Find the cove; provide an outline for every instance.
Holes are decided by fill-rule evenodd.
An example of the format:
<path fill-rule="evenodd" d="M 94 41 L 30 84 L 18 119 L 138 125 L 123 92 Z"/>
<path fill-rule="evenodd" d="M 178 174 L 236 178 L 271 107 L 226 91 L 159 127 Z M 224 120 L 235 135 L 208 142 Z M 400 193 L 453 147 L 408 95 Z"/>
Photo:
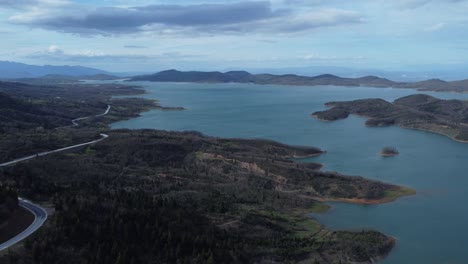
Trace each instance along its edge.
<path fill-rule="evenodd" d="M 325 109 L 325 102 L 371 98 L 380 98 L 391 101 L 404 96 L 421 92 L 408 89 L 321 86 L 313 87 L 237 84 L 204 84 L 139 82 L 134 84 L 142 86 L 149 92 L 141 97 L 160 100 L 162 106 L 184 106 L 186 111 L 166 111 L 154 110 L 144 113 L 140 117 L 112 124 L 112 128 L 128 128 L 133 129 L 146 128 L 170 130 L 195 130 L 211 136 L 246 138 L 266 138 L 289 144 L 316 146 L 328 151 L 325 155 L 308 160 L 325 164 L 324 170 L 366 177 L 417 189 L 418 195 L 403 198 L 391 203 L 379 205 L 362 205 L 331 203 L 332 209 L 327 213 L 313 216 L 329 229 L 375 229 L 398 239 L 397 246 L 382 263 L 465 263 L 468 258 L 468 206 L 468 144 L 458 143 L 444 136 L 422 131 L 403 129 L 398 127 L 370 128 L 364 126 L 365 119 L 355 116 L 335 122 L 323 122 L 310 117 L 311 113 Z M 392 158 L 382 158 L 378 154 L 382 146 L 395 146 L 400 151 L 400 155 Z M 446 99 L 468 99 L 468 94 L 423 92 L 433 96 Z"/>

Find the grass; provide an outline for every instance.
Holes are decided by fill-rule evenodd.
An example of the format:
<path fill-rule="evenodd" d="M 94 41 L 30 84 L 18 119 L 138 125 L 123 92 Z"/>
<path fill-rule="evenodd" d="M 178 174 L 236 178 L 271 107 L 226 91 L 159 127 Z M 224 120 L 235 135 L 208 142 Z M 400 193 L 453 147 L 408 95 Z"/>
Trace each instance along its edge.
<path fill-rule="evenodd" d="M 90 146 L 88 146 L 85 150 L 85 154 L 88 155 L 94 155 L 96 151 Z"/>
<path fill-rule="evenodd" d="M 308 218 L 303 218 L 305 219 L 296 219 L 297 228 L 295 229 L 298 230 L 294 232 L 293 236 L 300 238 L 312 237 L 314 236 L 322 230 L 322 226 L 316 221 L 312 219 Z"/>
<path fill-rule="evenodd" d="M 392 200 L 396 199 L 400 197 L 414 195 L 416 194 L 416 191 L 412 189 L 405 187 L 401 187 L 394 189 L 390 190 L 386 190 L 384 193 L 384 197 L 387 199 Z"/>
<path fill-rule="evenodd" d="M 253 208 L 244 208 L 245 212 L 255 213 L 262 216 L 266 217 L 270 220 L 277 224 L 282 226 L 289 230 L 292 230 L 291 236 L 295 238 L 315 238 L 319 234 L 328 233 L 328 231 L 322 227 L 320 223 L 313 219 L 304 215 L 311 212 L 311 209 L 315 212 L 320 213 L 325 212 L 331 207 L 327 205 L 322 203 L 316 203 L 313 208 L 309 209 L 305 210 L 282 212 L 281 211 L 263 210 L 262 209 L 258 210 Z"/>
<path fill-rule="evenodd" d="M 325 213 L 332 207 L 328 205 L 326 205 L 328 204 L 316 202 L 310 209 L 309 211 L 312 213 Z"/>

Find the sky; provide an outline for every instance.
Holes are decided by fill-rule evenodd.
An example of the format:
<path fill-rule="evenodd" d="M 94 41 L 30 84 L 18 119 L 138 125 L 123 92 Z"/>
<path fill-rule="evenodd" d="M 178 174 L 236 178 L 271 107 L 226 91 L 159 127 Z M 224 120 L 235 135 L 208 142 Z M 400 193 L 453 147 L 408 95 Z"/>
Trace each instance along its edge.
<path fill-rule="evenodd" d="M 350 67 L 366 69 L 397 70 L 420 69 L 435 67 L 465 67 L 468 63 L 468 0 L 269 0 L 248 1 L 238 0 L 98 0 L 0 0 L 0 59 L 40 65 L 80 65 L 99 68 L 110 71 L 147 72 L 172 68 L 184 70 L 219 70 L 235 68 L 338 67 Z"/>

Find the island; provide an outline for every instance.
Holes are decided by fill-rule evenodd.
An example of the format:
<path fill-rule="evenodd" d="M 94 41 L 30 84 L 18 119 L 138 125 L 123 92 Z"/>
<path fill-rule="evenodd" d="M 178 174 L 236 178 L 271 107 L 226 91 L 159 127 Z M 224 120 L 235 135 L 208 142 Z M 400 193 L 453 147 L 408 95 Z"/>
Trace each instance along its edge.
<path fill-rule="evenodd" d="M 380 155 L 383 157 L 390 157 L 399 155 L 399 151 L 396 148 L 392 147 L 385 147 L 381 150 Z"/>
<path fill-rule="evenodd" d="M 444 135 L 460 142 L 468 142 L 468 101 L 456 100 L 444 100 L 423 94 L 416 94 L 397 99 L 393 103 L 380 99 L 365 99 L 352 101 L 338 102 L 330 102 L 325 105 L 330 109 L 323 111 L 316 112 L 311 115 L 320 120 L 333 121 L 346 118 L 351 114 L 367 117 L 366 126 L 373 127 L 378 127 L 396 125 L 406 128 L 428 131 Z"/>

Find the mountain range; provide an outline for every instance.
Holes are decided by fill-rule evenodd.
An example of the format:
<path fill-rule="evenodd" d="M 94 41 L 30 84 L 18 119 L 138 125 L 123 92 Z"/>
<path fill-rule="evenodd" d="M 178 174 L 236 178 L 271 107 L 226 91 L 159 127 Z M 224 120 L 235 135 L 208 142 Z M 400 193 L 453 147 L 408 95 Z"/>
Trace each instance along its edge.
<path fill-rule="evenodd" d="M 387 87 L 400 88 L 412 88 L 420 90 L 461 92 L 468 91 L 468 80 L 452 81 L 445 81 L 438 79 L 433 79 L 416 82 L 399 82 L 375 76 L 368 76 L 356 78 L 345 78 L 329 74 L 325 74 L 311 77 L 292 74 L 279 75 L 269 74 L 254 74 L 244 71 L 231 71 L 223 73 L 215 71 L 211 72 L 191 71 L 185 72 L 174 70 L 168 70 L 149 75 L 142 75 L 133 77 L 128 81 L 177 82 L 219 83 L 243 83 L 262 84 L 283 85 L 313 86 L 322 85 L 353 86 Z"/>
<path fill-rule="evenodd" d="M 16 62 L 4 61 L 0 61 L 0 78 L 6 78 L 10 79 L 17 78 L 32 78 L 41 77 L 47 75 L 57 75 L 80 76 L 89 75 L 106 74 L 110 74 L 103 70 L 92 68 L 80 66 L 55 66 L 47 65 L 41 66 L 25 64 Z"/>

